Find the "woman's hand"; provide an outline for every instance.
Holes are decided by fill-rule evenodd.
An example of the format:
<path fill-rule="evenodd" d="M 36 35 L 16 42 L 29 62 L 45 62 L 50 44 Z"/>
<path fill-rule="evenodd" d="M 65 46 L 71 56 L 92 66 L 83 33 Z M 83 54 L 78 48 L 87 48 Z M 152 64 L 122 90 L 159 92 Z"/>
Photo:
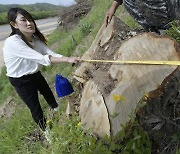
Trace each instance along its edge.
<path fill-rule="evenodd" d="M 78 63 L 80 60 L 80 58 L 78 57 L 67 57 L 67 62 L 72 63 Z"/>
<path fill-rule="evenodd" d="M 63 62 L 74 63 L 74 64 L 79 62 L 80 61 L 82 60 L 78 57 L 66 57 L 64 56 L 60 58 L 59 57 L 55 57 L 49 56 L 49 58 L 51 62 L 51 63 L 58 64 Z"/>

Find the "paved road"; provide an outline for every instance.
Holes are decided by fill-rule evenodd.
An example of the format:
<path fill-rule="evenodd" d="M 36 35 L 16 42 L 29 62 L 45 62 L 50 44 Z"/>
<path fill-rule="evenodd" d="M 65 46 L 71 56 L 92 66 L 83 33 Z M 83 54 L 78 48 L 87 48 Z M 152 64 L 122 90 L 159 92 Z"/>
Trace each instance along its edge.
<path fill-rule="evenodd" d="M 58 19 L 60 18 L 56 17 L 53 17 L 55 18 L 52 18 L 37 20 L 36 23 L 41 32 L 45 35 L 46 35 L 50 33 L 54 30 L 55 30 L 58 24 Z M 3 53 L 2 49 L 4 44 L 5 39 L 7 38 L 10 33 L 11 30 L 9 25 L 0 25 L 0 70 L 3 65 L 4 67 L 3 57 Z"/>

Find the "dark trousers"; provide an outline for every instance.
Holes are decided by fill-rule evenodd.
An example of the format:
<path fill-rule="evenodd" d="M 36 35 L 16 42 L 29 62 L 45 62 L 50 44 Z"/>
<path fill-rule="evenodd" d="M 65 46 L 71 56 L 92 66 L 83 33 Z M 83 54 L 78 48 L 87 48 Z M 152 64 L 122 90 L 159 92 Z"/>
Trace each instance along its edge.
<path fill-rule="evenodd" d="M 43 114 L 43 113 L 39 100 L 38 95 L 38 91 L 42 94 L 49 105 L 53 108 L 57 107 L 58 105 L 52 92 L 46 81 L 39 71 L 38 72 L 31 75 L 26 75 L 19 78 L 13 78 L 9 77 L 9 79 L 11 83 L 14 87 L 16 91 L 21 98 L 23 100 L 30 110 L 33 118 L 35 122 L 39 125 L 42 130 L 44 131 L 46 127 L 46 119 Z"/>

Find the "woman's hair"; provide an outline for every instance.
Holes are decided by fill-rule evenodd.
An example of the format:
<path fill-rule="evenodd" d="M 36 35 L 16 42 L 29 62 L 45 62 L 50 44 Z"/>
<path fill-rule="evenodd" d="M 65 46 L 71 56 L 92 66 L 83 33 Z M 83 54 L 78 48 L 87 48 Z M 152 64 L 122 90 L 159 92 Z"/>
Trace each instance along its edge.
<path fill-rule="evenodd" d="M 40 39 L 40 40 L 46 44 L 47 41 L 46 40 L 44 36 L 39 30 L 37 27 L 37 26 L 33 18 L 30 13 L 29 13 L 25 10 L 21 8 L 11 8 L 8 12 L 8 18 L 9 24 L 12 20 L 12 22 L 17 22 L 15 21 L 17 17 L 17 15 L 18 13 L 24 16 L 27 20 L 31 20 L 34 24 L 35 26 L 35 31 L 34 35 Z M 11 36 L 15 34 L 16 34 L 20 35 L 22 39 L 28 46 L 32 47 L 28 42 L 23 34 L 20 30 L 15 28 L 11 25 L 10 25 L 12 30 L 11 34 L 9 35 Z"/>

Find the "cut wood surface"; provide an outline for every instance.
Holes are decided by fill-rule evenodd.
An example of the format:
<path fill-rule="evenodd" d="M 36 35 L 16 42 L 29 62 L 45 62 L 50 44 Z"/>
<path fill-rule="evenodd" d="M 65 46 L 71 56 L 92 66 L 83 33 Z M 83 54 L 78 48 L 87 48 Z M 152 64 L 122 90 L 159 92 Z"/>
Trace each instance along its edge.
<path fill-rule="evenodd" d="M 112 65 L 109 71 L 112 78 L 118 80 L 118 83 L 106 100 L 106 103 L 110 114 L 117 113 L 119 114 L 116 117 L 111 119 L 112 129 L 112 133 L 113 131 L 115 135 L 121 128 L 120 124 L 125 124 L 130 118 L 129 116 L 133 111 L 136 108 L 137 104 L 145 94 L 155 89 L 157 89 L 164 79 L 166 77 L 174 71 L 178 66 L 163 66 L 151 65 L 153 66 L 145 65 L 126 65 L 120 66 L 116 65 Z M 123 43 L 114 57 L 115 60 L 168 60 L 179 60 L 179 50 L 174 40 L 164 37 L 158 37 L 157 35 L 150 33 L 144 33 L 130 39 Z M 112 95 L 117 94 L 121 96 L 125 97 L 125 100 L 114 103 Z"/>
<path fill-rule="evenodd" d="M 110 126 L 107 109 L 104 102 L 104 99 L 101 93 L 98 89 L 96 84 L 92 81 L 91 80 L 86 83 L 86 84 L 83 91 L 82 96 L 80 108 L 80 115 L 81 121 L 85 128 L 86 129 L 93 129 L 93 132 L 98 135 L 102 137 L 103 137 L 106 135 L 110 135 Z M 93 113 L 95 114 L 92 114 Z"/>

